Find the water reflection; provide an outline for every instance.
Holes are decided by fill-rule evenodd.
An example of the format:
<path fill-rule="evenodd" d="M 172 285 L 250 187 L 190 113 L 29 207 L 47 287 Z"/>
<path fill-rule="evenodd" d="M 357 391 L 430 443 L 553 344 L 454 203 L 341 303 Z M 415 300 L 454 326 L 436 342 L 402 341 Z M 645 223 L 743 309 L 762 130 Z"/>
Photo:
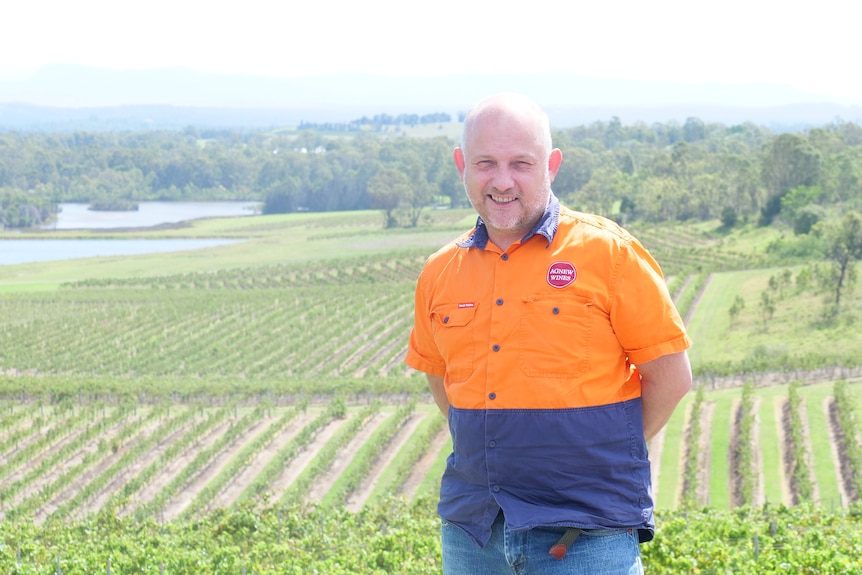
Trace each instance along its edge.
<path fill-rule="evenodd" d="M 77 229 L 144 228 L 204 218 L 246 216 L 256 214 L 261 204 L 254 202 L 140 202 L 138 212 L 109 212 L 88 210 L 88 204 L 64 203 L 56 221 L 42 229 L 70 230 Z M 204 248 L 233 243 L 240 240 L 226 239 L 40 239 L 36 240 L 14 239 L 0 239 L 0 265 L 8 265 L 91 257 L 132 255 L 178 251 Z"/>
<path fill-rule="evenodd" d="M 0 241 L 0 265 L 8 265 L 103 256 L 117 256 L 167 252 L 198 249 L 234 243 L 242 240 L 226 239 L 91 239 L 44 240 L 4 239 Z"/>
<path fill-rule="evenodd" d="M 74 203 L 60 203 L 61 210 L 56 221 L 43 227 L 43 229 L 67 230 L 72 229 L 99 229 L 148 227 L 203 218 L 244 216 L 256 214 L 260 207 L 260 202 L 140 202 L 138 211 L 120 212 L 92 211 L 88 209 L 88 204 Z"/>

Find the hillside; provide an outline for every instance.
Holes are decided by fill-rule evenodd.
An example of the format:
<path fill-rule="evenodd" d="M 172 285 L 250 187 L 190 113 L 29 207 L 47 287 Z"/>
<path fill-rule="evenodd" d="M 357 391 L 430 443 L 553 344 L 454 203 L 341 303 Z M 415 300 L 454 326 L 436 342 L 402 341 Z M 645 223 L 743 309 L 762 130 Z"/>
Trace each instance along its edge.
<path fill-rule="evenodd" d="M 198 222 L 187 228 L 149 232 L 150 237 L 174 233 L 247 236 L 246 242 L 207 250 L 212 255 L 202 260 L 194 252 L 15 266 L 0 270 L 3 346 L 0 363 L 5 374 L 0 385 L 13 413 L 50 409 L 54 424 L 74 417 L 56 438 L 40 425 L 6 431 L 17 442 L 6 457 L 22 457 L 22 437 L 35 445 L 25 467 L 14 472 L 35 479 L 50 469 L 48 453 L 72 454 L 68 441 L 82 454 L 77 477 L 66 481 L 90 484 L 110 469 L 103 488 L 129 496 L 144 460 L 135 454 L 136 470 L 123 469 L 121 445 L 157 445 L 191 466 L 191 455 L 182 456 L 182 445 L 202 445 L 205 421 L 209 440 L 220 446 L 202 466 L 233 485 L 233 496 L 220 496 L 227 506 L 248 486 L 267 493 L 267 480 L 250 472 L 224 471 L 245 447 L 269 454 L 250 457 L 297 457 L 301 450 L 324 450 L 327 425 L 305 412 L 293 415 L 292 406 L 305 405 L 314 412 L 340 396 L 354 407 L 381 397 L 380 415 L 356 420 L 353 433 L 373 436 L 375 427 L 411 401 L 429 403 L 424 380 L 402 363 L 412 319 L 412 290 L 425 255 L 471 218 L 468 211 L 444 211 L 428 230 L 381 230 L 375 213 L 353 214 L 348 220 L 331 214 L 239 218 Z M 851 381 L 851 398 L 858 394 L 861 336 L 852 327 L 862 299 L 850 293 L 844 318 L 830 325 L 819 322 L 817 288 L 788 285 L 767 322 L 758 310 L 755 300 L 782 268 L 757 268 L 769 257 L 744 239 L 718 238 L 702 227 L 677 226 L 642 234 L 643 240 L 668 270 L 668 284 L 696 342 L 691 354 L 697 386 L 707 391 L 698 416 L 690 415 L 692 397 L 677 412 L 661 441 L 652 446 L 660 507 L 674 508 L 690 498 L 734 507 L 726 488 L 733 475 L 727 454 L 735 441 L 727 430 L 709 427 L 734 421 L 742 383 L 756 384 L 758 421 L 773 421 L 774 432 L 762 431 L 759 453 L 773 453 L 777 462 L 786 459 L 788 428 L 776 393 L 797 381 L 807 398 L 804 418 L 829 423 L 804 430 L 806 441 L 844 453 L 826 407 L 834 381 Z M 380 445 L 408 446 L 415 458 L 439 459 L 445 450 L 426 452 L 427 440 L 394 439 L 402 428 L 433 427 L 427 406 L 403 413 Z M 851 482 L 841 458 L 819 463 L 832 469 L 818 485 L 818 500 L 846 505 L 857 497 L 838 488 Z M 686 453 L 711 453 L 686 443 L 697 440 L 713 447 L 721 464 L 699 466 L 705 475 L 695 488 L 683 482 Z M 4 512 L 54 514 L 48 500 L 21 506 L 21 479 L 7 479 Z M 161 420 L 166 400 L 188 415 L 179 418 L 170 437 L 166 423 L 150 429 L 143 414 L 129 415 L 130 402 Z M 98 425 L 114 429 L 108 437 L 67 435 L 93 410 L 101 409 Z M 795 502 L 786 477 L 767 478 L 768 464 L 756 470 L 760 487 L 783 485 L 767 499 Z M 194 499 L 208 481 L 185 478 L 173 485 L 171 498 Z M 109 490 L 93 502 L 54 504 L 59 510 L 80 506 L 93 512 L 110 501 Z M 740 293 L 751 301 L 733 318 L 728 308 Z M 243 425 L 239 410 L 270 409 Z M 843 348 L 810 344 L 814 338 L 841 340 Z M 691 440 L 691 420 L 703 423 L 702 436 Z M 200 474 L 177 463 L 174 474 Z M 325 247 L 352 244 L 354 254 Z M 308 260 L 307 243 L 314 243 L 317 260 Z M 412 484 L 435 481 L 431 474 L 413 479 Z M 8 423 L 30 419 L 19 414 Z M 291 443 L 301 435 L 302 447 Z"/>
<path fill-rule="evenodd" d="M 170 235 L 247 238 L 238 244 L 182 253 L 7 266 L 0 269 L 0 458 L 0 516 L 6 522 L 79 523 L 104 514 L 185 525 L 222 512 L 288 513 L 299 505 L 364 514 L 395 498 L 418 505 L 434 497 L 450 445 L 444 421 L 430 400 L 424 379 L 402 365 L 412 317 L 412 289 L 424 257 L 473 218 L 465 210 L 437 212 L 424 230 L 383 230 L 377 213 L 268 215 L 201 222 L 180 229 L 130 233 L 152 237 Z M 662 434 L 650 444 L 657 510 L 739 510 L 774 505 L 848 509 L 859 500 L 862 453 L 859 446 L 862 335 L 853 327 L 862 309 L 859 291 L 848 291 L 841 317 L 825 322 L 822 314 L 825 291 L 813 284 L 795 281 L 811 263 L 782 267 L 764 249 L 770 238 L 750 239 L 751 229 L 720 237 L 706 226 L 677 226 L 644 230 L 643 240 L 666 267 L 668 285 L 696 343 L 691 353 L 697 390 L 687 396 Z M 775 307 L 767 319 L 757 305 L 764 293 L 771 294 Z M 746 303 L 734 316 L 729 309 L 739 295 Z"/>

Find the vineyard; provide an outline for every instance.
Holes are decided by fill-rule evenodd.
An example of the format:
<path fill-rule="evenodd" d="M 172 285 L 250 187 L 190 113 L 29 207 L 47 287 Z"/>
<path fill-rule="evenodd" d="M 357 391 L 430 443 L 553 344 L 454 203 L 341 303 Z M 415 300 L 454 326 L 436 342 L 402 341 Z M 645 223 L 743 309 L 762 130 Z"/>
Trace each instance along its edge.
<path fill-rule="evenodd" d="M 106 507 L 140 517 L 189 518 L 213 509 L 234 507 L 250 501 L 260 504 L 324 503 L 356 509 L 387 494 L 434 494 L 436 475 L 449 447 L 444 421 L 429 404 L 415 402 L 405 393 L 401 403 L 368 398 L 367 404 L 348 404 L 340 394 L 326 405 L 310 404 L 307 399 L 250 400 L 246 395 L 230 399 L 139 403 L 132 391 L 118 401 L 63 394 L 37 399 L 4 401 L 0 445 L 5 463 L 0 473 L 0 518 L 33 517 L 37 523 L 53 518 L 80 518 Z M 654 488 L 659 509 L 705 506 L 728 509 L 771 502 L 788 505 L 809 502 L 835 509 L 859 500 L 862 457 L 858 437 L 855 388 L 840 379 L 836 384 L 788 385 L 756 389 L 752 385 L 708 393 L 701 387 L 684 402 L 662 434 L 652 442 Z M 24 387 L 30 378 L 16 378 Z"/>
<path fill-rule="evenodd" d="M 54 400 L 4 400 L 0 448 L 5 462 L 0 473 L 0 500 L 3 506 L 1 567 L 41 565 L 43 570 L 7 572 L 50 572 L 57 564 L 70 573 L 166 566 L 169 573 L 195 573 L 200 564 L 217 573 L 280 573 L 295 564 L 298 572 L 313 567 L 328 573 L 439 573 L 432 505 L 449 442 L 443 418 L 429 405 L 415 402 L 348 404 L 339 397 L 320 405 L 298 402 L 288 405 L 249 401 L 145 404 L 97 400 L 83 392 L 80 396 L 58 394 Z M 808 566 L 806 573 L 843 573 L 858 560 L 851 550 L 861 547 L 858 508 L 860 447 L 854 441 L 858 409 L 847 384 L 791 385 L 704 392 L 702 387 L 686 401 L 663 433 L 651 444 L 660 527 L 658 540 L 643 549 L 651 573 L 725 573 L 713 563 L 779 573 L 784 562 Z M 794 546 L 829 542 L 835 568 L 824 568 L 825 556 L 809 557 Z M 687 542 L 690 531 L 718 533 L 721 549 Z M 87 547 L 86 534 L 110 530 L 110 536 L 98 551 Z M 61 525 L 75 525 L 62 542 L 56 539 Z M 214 554 L 216 542 L 227 545 Z"/>
<path fill-rule="evenodd" d="M 427 393 L 425 380 L 402 364 L 412 317 L 413 285 L 428 250 L 409 249 L 310 263 L 278 262 L 172 274 L 106 277 L 65 281 L 50 290 L 13 289 L 0 292 L 0 567 L 10 573 L 124 573 L 439 573 L 439 552 L 433 504 L 450 444 L 446 425 Z M 711 268 L 705 256 L 714 245 L 692 230 L 673 230 L 656 251 L 679 265 L 668 265 L 668 286 L 699 345 L 725 353 L 717 342 L 728 337 L 788 338 L 782 358 L 753 363 L 748 349 L 718 360 L 692 355 L 697 384 L 650 447 L 659 529 L 656 541 L 643 547 L 648 573 L 783 573 L 843 573 L 859 567 L 862 452 L 859 409 L 862 369 L 850 359 L 862 344 L 851 328 L 842 347 L 810 353 L 781 322 L 800 315 L 797 301 L 810 308 L 810 291 L 787 292 L 766 325 L 751 304 L 733 323 L 721 318 L 733 296 L 756 297 L 776 271 L 756 269 L 757 258 L 725 251 Z M 672 245 L 684 243 L 687 260 Z"/>

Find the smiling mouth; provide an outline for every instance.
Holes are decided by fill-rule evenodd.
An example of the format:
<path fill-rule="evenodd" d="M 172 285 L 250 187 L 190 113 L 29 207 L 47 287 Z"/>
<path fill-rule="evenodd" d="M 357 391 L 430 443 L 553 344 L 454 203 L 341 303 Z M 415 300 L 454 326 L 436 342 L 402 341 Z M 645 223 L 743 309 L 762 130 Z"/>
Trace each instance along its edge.
<path fill-rule="evenodd" d="M 513 202 L 518 198 L 512 197 L 498 196 L 490 195 L 491 200 L 498 204 L 507 204 Z"/>

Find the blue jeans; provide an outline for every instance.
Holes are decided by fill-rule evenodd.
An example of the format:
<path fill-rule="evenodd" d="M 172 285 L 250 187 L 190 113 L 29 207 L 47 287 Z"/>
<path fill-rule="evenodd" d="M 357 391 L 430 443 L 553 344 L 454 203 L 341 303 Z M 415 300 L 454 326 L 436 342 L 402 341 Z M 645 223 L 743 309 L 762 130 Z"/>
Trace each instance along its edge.
<path fill-rule="evenodd" d="M 460 528 L 443 520 L 441 529 L 443 569 L 445 575 L 644 575 L 636 531 L 613 529 L 583 530 L 561 560 L 548 553 L 565 532 L 565 528 L 541 527 L 525 531 L 510 531 L 506 526 L 501 513 L 493 525 L 491 538 L 485 547 L 481 548 Z"/>

